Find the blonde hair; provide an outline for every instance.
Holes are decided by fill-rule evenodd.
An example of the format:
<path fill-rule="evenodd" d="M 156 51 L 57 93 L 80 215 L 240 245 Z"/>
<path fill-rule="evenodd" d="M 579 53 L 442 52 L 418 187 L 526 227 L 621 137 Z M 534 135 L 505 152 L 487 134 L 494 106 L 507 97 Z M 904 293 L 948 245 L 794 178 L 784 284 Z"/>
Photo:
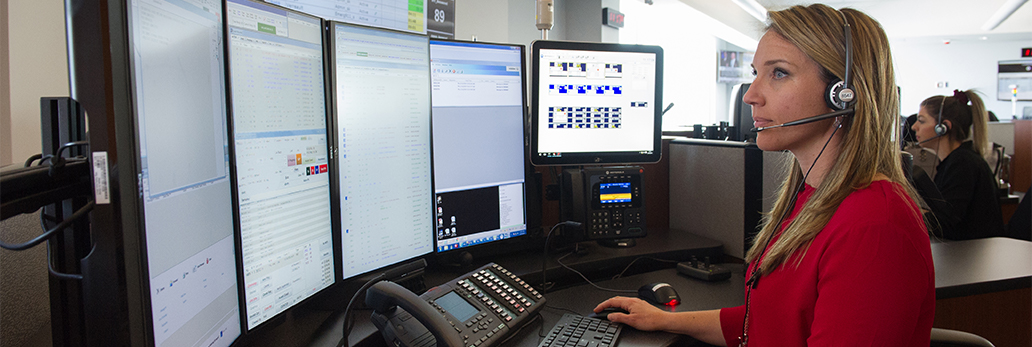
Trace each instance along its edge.
<path fill-rule="evenodd" d="M 852 192 L 869 186 L 877 174 L 884 174 L 891 181 L 901 185 L 900 196 L 915 201 L 917 195 L 904 176 L 897 139 L 891 134 L 897 130 L 899 118 L 898 97 L 888 40 L 879 23 L 862 12 L 848 8 L 838 11 L 821 3 L 807 6 L 794 6 L 785 10 L 769 12 L 769 25 L 766 31 L 776 33 L 792 43 L 824 70 L 824 79 L 829 82 L 833 77 L 844 78 L 845 62 L 844 20 L 851 26 L 852 49 L 851 84 L 856 96 L 855 113 L 843 123 L 844 138 L 840 154 L 827 174 L 795 218 L 790 222 L 776 242 L 771 243 L 759 270 L 761 274 L 767 274 L 786 262 L 797 250 L 804 249 L 826 225 L 842 201 Z M 763 217 L 761 229 L 745 259 L 751 263 L 761 256 L 767 243 L 776 233 L 782 221 L 792 207 L 792 199 L 804 177 L 798 163 L 791 163 L 786 180 L 782 184 L 772 210 Z M 921 217 L 915 212 L 914 219 L 921 221 Z"/>
<path fill-rule="evenodd" d="M 949 120 L 952 125 L 947 132 L 950 139 L 959 142 L 963 142 L 970 138 L 973 142 L 973 149 L 983 157 L 989 156 L 992 146 L 988 140 L 988 113 L 981 98 L 975 90 L 955 91 L 953 98 L 940 95 L 930 97 L 921 102 L 921 106 L 939 122 L 938 118 L 941 110 L 942 121 Z M 969 106 L 966 102 L 971 101 Z"/>

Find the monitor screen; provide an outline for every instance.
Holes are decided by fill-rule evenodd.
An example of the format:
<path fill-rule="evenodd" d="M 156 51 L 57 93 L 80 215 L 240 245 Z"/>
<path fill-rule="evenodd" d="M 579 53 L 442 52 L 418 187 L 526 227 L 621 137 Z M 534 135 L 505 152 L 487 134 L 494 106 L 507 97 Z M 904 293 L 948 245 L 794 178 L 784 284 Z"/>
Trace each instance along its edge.
<path fill-rule="evenodd" d="M 329 20 L 420 33 L 426 33 L 425 0 L 317 0 L 264 0 L 267 2 L 320 17 Z"/>
<path fill-rule="evenodd" d="M 1032 101 L 1032 59 L 1021 60 L 998 61 L 998 85 L 997 100 L 1002 101 L 1011 101 L 1012 99 L 1020 101 Z"/>
<path fill-rule="evenodd" d="M 153 328 L 152 343 L 157 346 L 229 346 L 241 333 L 237 280 L 237 262 L 234 239 L 233 206 L 230 181 L 223 45 L 222 2 L 217 0 L 167 1 L 132 1 L 130 5 L 131 55 L 139 160 L 138 172 L 142 211 L 146 269 L 149 279 L 150 324 Z"/>
<path fill-rule="evenodd" d="M 527 231 L 524 128 L 523 46 L 434 40 L 430 44 L 431 70 L 432 74 L 434 175 L 436 198 L 437 252 L 445 251 L 525 235 Z"/>
<path fill-rule="evenodd" d="M 651 46 L 549 41 L 534 41 L 532 56 L 532 89 L 531 162 L 536 165 L 570 165 L 657 162 L 661 157 L 662 49 L 657 46 Z"/>
<path fill-rule="evenodd" d="M 322 26 L 319 18 L 248 0 L 229 0 L 226 4 L 229 43 L 230 117 L 233 134 L 233 168 L 238 217 L 243 288 L 244 317 L 249 330 L 334 283 L 335 273 L 330 198 L 329 150 L 326 120 L 327 111 Z"/>
<path fill-rule="evenodd" d="M 339 180 L 341 235 L 343 259 L 342 278 L 347 278 L 433 252 L 434 217 L 431 145 L 429 42 L 428 36 L 332 22 L 334 67 L 332 75 L 335 89 L 335 126 L 339 168 L 334 175 Z"/>

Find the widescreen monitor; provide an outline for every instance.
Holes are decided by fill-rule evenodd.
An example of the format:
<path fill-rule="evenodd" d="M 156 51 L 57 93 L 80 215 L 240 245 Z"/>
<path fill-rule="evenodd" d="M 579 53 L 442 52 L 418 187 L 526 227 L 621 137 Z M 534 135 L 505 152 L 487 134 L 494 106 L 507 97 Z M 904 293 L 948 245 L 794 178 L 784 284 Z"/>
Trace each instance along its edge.
<path fill-rule="evenodd" d="M 535 165 L 600 165 L 622 163 L 657 163 L 661 156 L 662 79 L 663 55 L 662 47 L 654 46 L 552 41 L 535 41 L 532 45 L 531 135 L 530 148 L 531 162 Z"/>
<path fill-rule="evenodd" d="M 1013 100 L 1022 101 L 1032 101 L 1032 59 L 1019 60 L 998 61 L 998 81 L 997 100 L 1002 101 L 1009 101 Z"/>
<path fill-rule="evenodd" d="M 144 319 L 151 328 L 147 343 L 159 346 L 229 346 L 241 333 L 237 280 L 237 264 L 234 229 L 227 130 L 222 1 L 131 1 L 129 19 L 133 102 L 138 151 L 138 188 L 143 207 L 140 212 L 145 274 L 145 302 L 150 302 Z"/>
<path fill-rule="evenodd" d="M 342 278 L 347 278 L 428 254 L 434 250 L 434 202 L 431 139 L 431 109 L 429 39 L 424 35 L 334 22 L 329 25 L 333 42 L 333 59 L 334 113 L 338 169 L 330 168 L 331 175 L 339 180 L 339 213 L 342 255 Z"/>
<path fill-rule="evenodd" d="M 238 225 L 244 319 L 248 331 L 334 283 L 336 274 L 331 210 L 328 133 L 327 126 L 326 72 L 321 19 L 264 3 L 247 0 L 229 0 L 226 4 L 229 52 L 230 122 L 232 130 L 232 168 Z"/>
<path fill-rule="evenodd" d="M 524 46 L 455 41 L 432 40 L 430 46 L 432 90 L 434 180 L 436 196 L 436 249 L 441 252 L 518 237 L 527 234 L 526 183 L 526 155 L 524 143 Z"/>

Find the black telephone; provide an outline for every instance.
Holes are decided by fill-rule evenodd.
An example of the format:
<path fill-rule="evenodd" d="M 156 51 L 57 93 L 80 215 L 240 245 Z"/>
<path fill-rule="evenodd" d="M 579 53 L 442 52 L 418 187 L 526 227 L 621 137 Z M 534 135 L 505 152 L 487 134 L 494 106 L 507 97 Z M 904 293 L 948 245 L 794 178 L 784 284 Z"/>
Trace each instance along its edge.
<path fill-rule="evenodd" d="M 491 263 L 434 288 L 419 296 L 393 282 L 381 281 L 369 288 L 366 294 L 366 304 L 374 309 L 372 320 L 389 344 L 397 347 L 410 346 L 416 347 L 433 346 L 452 347 L 471 347 L 490 346 L 503 341 L 507 334 L 532 320 L 533 315 L 544 306 L 545 298 L 530 285 L 499 265 Z"/>
<path fill-rule="evenodd" d="M 583 223 L 584 233 L 579 239 L 596 240 L 646 237 L 645 206 L 643 183 L 643 168 L 636 166 L 625 166 L 623 167 L 602 167 L 565 170 L 563 176 L 563 196 L 561 200 L 563 219 Z"/>

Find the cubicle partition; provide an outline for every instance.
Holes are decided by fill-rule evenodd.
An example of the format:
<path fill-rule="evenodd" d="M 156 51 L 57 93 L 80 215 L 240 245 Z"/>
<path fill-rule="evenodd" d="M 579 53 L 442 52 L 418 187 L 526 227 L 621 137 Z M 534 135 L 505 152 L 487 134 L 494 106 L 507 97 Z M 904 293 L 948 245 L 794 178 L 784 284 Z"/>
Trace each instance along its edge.
<path fill-rule="evenodd" d="M 790 154 L 783 152 L 762 152 L 754 143 L 693 139 L 679 139 L 671 141 L 669 153 L 670 200 L 670 228 L 689 231 L 694 234 L 717 240 L 724 244 L 724 254 L 743 260 L 751 238 L 757 231 L 762 212 L 770 209 L 783 172 L 782 164 Z"/>

